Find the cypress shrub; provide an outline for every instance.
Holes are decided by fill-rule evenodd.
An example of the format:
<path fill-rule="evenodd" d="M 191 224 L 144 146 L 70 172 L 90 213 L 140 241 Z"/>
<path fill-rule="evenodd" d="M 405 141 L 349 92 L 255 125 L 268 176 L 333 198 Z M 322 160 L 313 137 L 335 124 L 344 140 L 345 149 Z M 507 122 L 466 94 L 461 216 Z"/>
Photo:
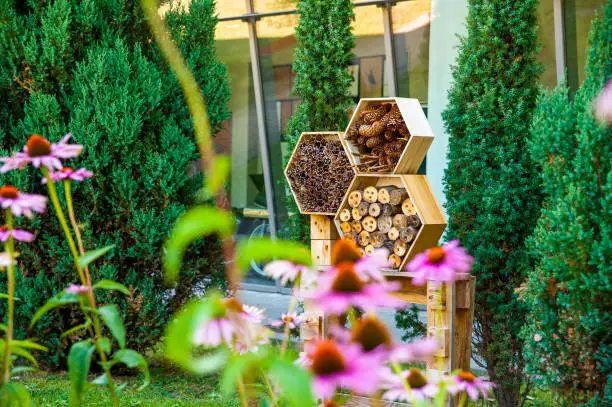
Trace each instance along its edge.
<path fill-rule="evenodd" d="M 475 259 L 473 273 L 477 278 L 475 316 L 475 351 L 484 359 L 490 379 L 496 383 L 495 395 L 500 407 L 521 406 L 521 385 L 525 383 L 523 344 L 518 333 L 525 322 L 526 306 L 518 300 L 515 290 L 525 279 L 531 263 L 525 249 L 525 240 L 532 232 L 540 211 L 541 195 L 539 181 L 526 146 L 526 139 L 538 92 L 537 82 L 541 69 L 536 60 L 538 27 L 536 15 L 538 0 L 470 0 L 467 21 L 467 36 L 461 39 L 457 60 L 452 71 L 453 83 L 449 91 L 449 105 L 442 115 L 449 135 L 448 165 L 444 177 L 449 223 L 447 238 L 458 239 Z"/>
<path fill-rule="evenodd" d="M 530 244 L 538 264 L 530 273 L 524 297 L 530 309 L 528 323 L 522 333 L 525 340 L 525 353 L 528 369 L 541 384 L 555 388 L 566 396 L 569 406 L 591 399 L 590 405 L 612 405 L 612 333 L 610 329 L 612 322 L 612 171 L 612 129 L 597 122 L 593 117 L 592 102 L 612 75 L 612 3 L 608 2 L 601 17 L 594 20 L 591 30 L 585 80 L 571 101 L 565 84 L 541 96 L 533 122 L 529 147 L 534 160 L 539 165 L 545 193 L 545 202 Z M 607 397 L 603 400 L 607 385 Z"/>
<path fill-rule="evenodd" d="M 196 199 L 202 178 L 191 169 L 197 154 L 187 108 L 174 77 L 162 61 L 137 2 L 125 0 L 87 1 L 68 0 L 16 2 L 0 0 L 0 96 L 4 102 L 0 107 L 0 143 L 3 155 L 20 148 L 32 133 L 38 133 L 56 142 L 68 131 L 72 132 L 74 142 L 85 146 L 84 152 L 73 164 L 94 171 L 94 178 L 73 186 L 77 217 L 82 225 L 86 250 L 114 244 L 112 252 L 92 265 L 94 279 L 111 278 L 128 286 L 133 293 L 127 299 L 117 295 L 101 299 L 115 301 L 122 311 L 128 335 L 128 346 L 141 351 L 161 335 L 171 313 L 197 289 L 204 289 L 211 285 L 224 286 L 219 242 L 213 237 L 197 244 L 189 253 L 180 290 L 169 290 L 164 286 L 161 271 L 162 246 L 174 221 Z M 23 337 L 33 314 L 46 300 L 76 280 L 76 274 L 60 229 L 53 216 L 46 214 L 29 221 L 20 220 L 20 226 L 37 231 L 37 239 L 29 245 L 20 244 L 18 296 L 21 300 L 16 311 L 18 316 L 17 337 Z M 229 96 L 226 70 L 216 57 L 213 38 L 216 20 L 213 0 L 193 0 L 188 11 L 175 9 L 166 14 L 166 18 L 201 85 L 215 131 L 230 116 L 226 106 Z M 77 324 L 78 313 L 63 309 L 48 315 L 36 325 L 36 336 L 51 350 L 39 358 L 49 368 L 59 367 L 69 346 L 78 336 L 59 339 L 60 332 Z M 40 184 L 40 175 L 31 169 L 5 174 L 1 182 L 14 184 L 26 190 L 45 193 Z M 5 314 L 2 301 L 0 313 Z"/>
<path fill-rule="evenodd" d="M 321 1 L 299 0 L 297 7 L 300 18 L 295 33 L 297 44 L 293 65 L 296 76 L 293 95 L 301 99 L 295 113 L 287 124 L 286 132 L 290 150 L 294 148 L 301 133 L 308 131 L 344 131 L 349 119 L 348 111 L 352 102 L 349 92 L 352 81 L 352 77 L 348 69 L 354 45 L 354 37 L 351 31 L 351 23 L 354 19 L 352 0 L 337 0 Z M 284 228 L 283 234 L 287 238 L 304 241 L 309 240 L 308 219 L 304 216 L 300 216 L 297 206 L 290 194 L 286 198 L 287 207 L 290 214 Z M 285 179 L 284 186 L 289 189 Z"/>

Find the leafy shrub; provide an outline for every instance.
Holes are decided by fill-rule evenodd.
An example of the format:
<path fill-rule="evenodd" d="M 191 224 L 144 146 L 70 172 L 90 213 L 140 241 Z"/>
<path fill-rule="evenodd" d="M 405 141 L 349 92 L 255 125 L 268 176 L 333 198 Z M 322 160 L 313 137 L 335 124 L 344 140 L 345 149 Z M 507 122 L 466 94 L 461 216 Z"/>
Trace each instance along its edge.
<path fill-rule="evenodd" d="M 183 281 L 178 290 L 167 290 L 161 276 L 161 247 L 174 221 L 195 199 L 201 180 L 192 168 L 197 155 L 187 108 L 173 75 L 164 64 L 153 41 L 138 2 L 125 0 L 91 1 L 59 0 L 52 2 L 16 2 L 0 0 L 0 96 L 4 102 L 0 107 L 0 139 L 3 155 L 23 144 L 30 134 L 39 133 L 55 142 L 67 131 L 72 132 L 74 141 L 86 146 L 80 163 L 95 173 L 95 178 L 78 186 L 74 192 L 78 219 L 84 226 L 85 249 L 115 244 L 112 253 L 93 267 L 94 279 L 109 278 L 129 286 L 133 294 L 125 300 L 116 295 L 110 298 L 120 306 L 127 329 L 130 333 L 128 347 L 141 350 L 159 337 L 172 311 L 185 302 L 195 289 L 223 285 L 220 245 L 216 238 L 209 238 L 190 249 Z M 22 250 L 17 297 L 25 300 L 18 303 L 18 336 L 22 336 L 35 309 L 73 280 L 74 272 L 57 221 L 44 214 L 26 227 L 40 231 L 34 244 Z M 229 94 L 225 67 L 216 59 L 213 40 L 216 21 L 213 0 L 194 0 L 188 11 L 171 10 L 166 17 L 174 32 L 185 34 L 177 38 L 189 64 L 197 76 L 209 105 L 213 130 L 229 117 L 227 106 Z M 74 324 L 76 316 L 67 311 L 51 313 L 37 326 L 36 334 L 51 351 L 40 358 L 48 367 L 57 367 L 75 336 L 59 340 L 59 333 Z M 40 191 L 40 180 L 31 170 L 8 174 L 1 179 L 30 191 Z"/>
<path fill-rule="evenodd" d="M 612 321 L 612 233 L 610 205 L 612 197 L 612 129 L 599 123 L 593 118 L 592 102 L 612 75 L 612 3 L 608 2 L 601 16 L 594 20 L 591 30 L 585 80 L 572 101 L 565 85 L 541 96 L 533 122 L 529 147 L 533 158 L 541 169 L 542 179 L 546 197 L 543 209 L 530 243 L 538 264 L 530 273 L 524 297 L 530 309 L 527 326 L 521 331 L 526 343 L 525 350 L 528 369 L 541 384 L 555 388 L 565 395 L 571 405 L 593 398 L 590 405 L 605 405 L 602 398 L 608 385 L 607 403 L 612 403 L 610 378 L 612 374 L 612 335 L 610 328 Z"/>

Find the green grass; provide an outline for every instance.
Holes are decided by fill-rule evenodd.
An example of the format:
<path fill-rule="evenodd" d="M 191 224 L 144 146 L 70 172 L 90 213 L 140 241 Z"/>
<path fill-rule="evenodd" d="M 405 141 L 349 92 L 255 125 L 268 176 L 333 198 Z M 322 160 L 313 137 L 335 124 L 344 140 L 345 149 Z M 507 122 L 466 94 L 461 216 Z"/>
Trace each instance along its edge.
<path fill-rule="evenodd" d="M 237 399 L 223 397 L 218 388 L 218 377 L 213 376 L 209 377 L 197 378 L 179 372 L 165 370 L 161 368 L 153 368 L 151 384 L 140 392 L 138 388 L 142 382 L 140 377 L 116 377 L 119 383 L 128 382 L 121 395 L 121 406 L 150 406 L 169 407 L 198 406 L 232 407 L 240 405 Z M 70 382 L 65 374 L 55 374 L 37 373 L 15 380 L 24 384 L 28 389 L 33 397 L 34 405 L 48 407 L 69 406 L 70 392 Z M 108 394 L 104 388 L 96 387 L 91 387 L 87 392 L 83 402 L 83 406 L 113 406 L 108 400 Z"/>

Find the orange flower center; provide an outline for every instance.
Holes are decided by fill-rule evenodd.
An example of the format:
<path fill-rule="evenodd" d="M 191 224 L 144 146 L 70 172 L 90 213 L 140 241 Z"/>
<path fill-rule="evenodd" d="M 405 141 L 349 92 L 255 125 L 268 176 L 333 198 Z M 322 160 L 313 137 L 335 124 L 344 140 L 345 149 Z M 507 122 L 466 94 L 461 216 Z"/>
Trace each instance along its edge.
<path fill-rule="evenodd" d="M 352 341 L 361 344 L 364 351 L 367 352 L 371 351 L 381 345 L 390 346 L 392 342 L 389 332 L 384 324 L 374 316 L 367 316 L 359 320 L 352 331 Z"/>
<path fill-rule="evenodd" d="M 7 185 L 0 188 L 0 197 L 4 198 L 8 198 L 12 199 L 17 198 L 19 194 L 19 190 L 15 187 L 10 185 Z"/>
<path fill-rule="evenodd" d="M 343 262 L 354 262 L 358 261 L 361 257 L 361 255 L 355 243 L 355 242 L 343 239 L 339 239 L 335 244 L 332 249 L 331 264 L 335 266 Z"/>
<path fill-rule="evenodd" d="M 345 367 L 345 361 L 336 344 L 336 343 L 330 340 L 323 340 L 318 343 L 312 358 L 312 369 L 315 374 L 320 375 L 327 375 L 343 371 Z"/>
<path fill-rule="evenodd" d="M 437 264 L 441 263 L 444 259 L 446 255 L 446 254 L 445 250 L 441 247 L 435 247 L 430 249 L 427 255 L 428 259 L 429 262 L 433 264 Z"/>
<path fill-rule="evenodd" d="M 38 157 L 48 155 L 51 153 L 51 143 L 43 137 L 37 134 L 33 134 L 28 140 L 27 145 L 26 143 L 27 149 L 27 154 L 31 157 Z"/>
<path fill-rule="evenodd" d="M 290 323 L 294 321 L 294 318 L 292 316 L 288 315 L 287 315 L 283 317 L 282 320 L 287 323 Z"/>
<path fill-rule="evenodd" d="M 245 312 L 244 311 L 242 304 L 236 299 L 232 297 L 223 301 L 223 304 L 226 310 L 228 310 L 239 313 Z"/>
<path fill-rule="evenodd" d="M 332 400 L 327 400 L 323 405 L 323 407 L 339 407 L 339 406 L 336 402 Z"/>
<path fill-rule="evenodd" d="M 67 166 L 65 167 L 64 167 L 59 171 L 63 173 L 74 172 L 74 169 L 72 167 Z"/>
<path fill-rule="evenodd" d="M 468 382 L 474 382 L 476 378 L 474 374 L 472 372 L 468 371 L 463 371 L 458 374 L 458 375 L 461 380 Z"/>
<path fill-rule="evenodd" d="M 0 231 L 6 231 L 8 230 L 8 226 L 5 224 L 1 226 L 0 227 Z"/>
<path fill-rule="evenodd" d="M 408 382 L 411 388 L 416 389 L 422 388 L 427 384 L 427 380 L 422 375 L 420 370 L 418 369 L 412 368 L 414 369 L 410 369 L 410 372 L 407 378 L 407 382 Z"/>
<path fill-rule="evenodd" d="M 332 290 L 337 292 L 348 293 L 360 292 L 364 286 L 364 282 L 360 279 L 353 267 L 353 263 L 345 261 L 341 263 L 337 266 L 337 273 L 332 285 Z"/>

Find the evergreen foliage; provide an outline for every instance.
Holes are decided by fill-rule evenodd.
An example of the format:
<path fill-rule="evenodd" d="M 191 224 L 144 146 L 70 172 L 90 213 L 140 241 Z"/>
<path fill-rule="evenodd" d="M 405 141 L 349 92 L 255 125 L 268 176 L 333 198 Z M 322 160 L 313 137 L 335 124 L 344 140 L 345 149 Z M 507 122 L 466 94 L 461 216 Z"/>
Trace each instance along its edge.
<path fill-rule="evenodd" d="M 351 31 L 351 24 L 354 19 L 352 0 L 336 0 L 322 1 L 300 0 L 297 7 L 300 19 L 295 31 L 297 44 L 293 66 L 296 76 L 293 95 L 301 99 L 297 109 L 287 125 L 286 133 L 290 149 L 294 148 L 301 133 L 308 131 L 344 131 L 349 119 L 348 113 L 352 100 L 348 93 L 353 79 L 348 69 L 354 46 L 354 37 Z M 306 241 L 309 237 L 308 223 L 304 216 L 300 216 L 297 206 L 291 196 L 287 196 L 286 202 L 290 214 L 284 229 L 284 234 L 291 239 Z"/>
<path fill-rule="evenodd" d="M 50 2 L 0 0 L 0 133 L 1 155 L 21 148 L 31 133 L 38 133 L 55 142 L 70 130 L 75 143 L 84 144 L 84 153 L 73 164 L 94 171 L 94 179 L 73 186 L 77 216 L 83 227 L 86 250 L 115 244 L 110 254 L 93 265 L 94 279 L 110 278 L 129 286 L 133 293 L 126 300 L 113 293 L 111 299 L 121 307 L 131 347 L 142 351 L 161 335 L 171 313 L 191 295 L 194 289 L 223 284 L 220 243 L 211 237 L 190 250 L 180 291 L 169 290 L 164 286 L 161 271 L 162 246 L 174 221 L 196 198 L 201 179 L 191 168 L 197 155 L 187 108 L 173 75 L 162 61 L 140 8 L 140 3 L 128 0 L 57 0 Z M 45 214 L 30 222 L 20 219 L 20 227 L 40 231 L 33 244 L 20 244 L 18 296 L 18 316 L 17 337 L 23 337 L 31 316 L 46 300 L 77 279 L 60 229 L 52 214 Z M 226 69 L 215 56 L 214 35 L 216 20 L 213 0 L 192 0 L 189 11 L 173 9 L 165 16 L 201 86 L 215 131 L 230 116 L 227 107 L 229 96 Z M 67 309 L 47 315 L 37 326 L 36 334 L 51 351 L 39 358 L 49 367 L 57 367 L 71 342 L 78 339 L 77 335 L 60 340 L 59 333 L 76 324 L 77 314 Z M 35 192 L 45 193 L 40 184 L 40 175 L 31 169 L 5 174 L 1 181 Z M 5 302 L 1 302 L 0 314 L 5 315 Z"/>
<path fill-rule="evenodd" d="M 591 405 L 612 405 L 612 330 L 612 227 L 612 129 L 596 122 L 593 117 L 592 102 L 612 75 L 612 3 L 608 2 L 601 17 L 594 20 L 590 35 L 590 46 L 586 67 L 586 79 L 571 101 L 565 84 L 541 96 L 533 122 L 529 147 L 534 160 L 539 165 L 546 198 L 541 215 L 530 243 L 538 265 L 530 272 L 525 297 L 530 310 L 528 324 L 522 332 L 526 344 L 525 353 L 528 369 L 542 384 L 556 388 L 566 395 L 570 405 L 577 405 L 582 400 L 592 399 Z M 601 400 L 608 385 L 607 404 Z"/>
<path fill-rule="evenodd" d="M 475 320 L 475 351 L 485 360 L 490 380 L 496 383 L 495 397 L 501 407 L 521 405 L 521 385 L 525 383 L 523 344 L 518 334 L 525 321 L 526 307 L 517 297 L 515 289 L 525 280 L 530 264 L 525 248 L 525 240 L 533 230 L 539 214 L 541 201 L 539 179 L 527 151 L 526 140 L 538 92 L 537 82 L 541 69 L 536 60 L 538 27 L 536 15 L 538 0 L 470 0 L 467 22 L 467 36 L 461 39 L 457 61 L 452 71 L 453 83 L 449 92 L 449 105 L 442 115 L 449 135 L 448 165 L 444 177 L 449 223 L 447 239 L 459 239 L 476 261 L 472 272 L 477 278 Z"/>

